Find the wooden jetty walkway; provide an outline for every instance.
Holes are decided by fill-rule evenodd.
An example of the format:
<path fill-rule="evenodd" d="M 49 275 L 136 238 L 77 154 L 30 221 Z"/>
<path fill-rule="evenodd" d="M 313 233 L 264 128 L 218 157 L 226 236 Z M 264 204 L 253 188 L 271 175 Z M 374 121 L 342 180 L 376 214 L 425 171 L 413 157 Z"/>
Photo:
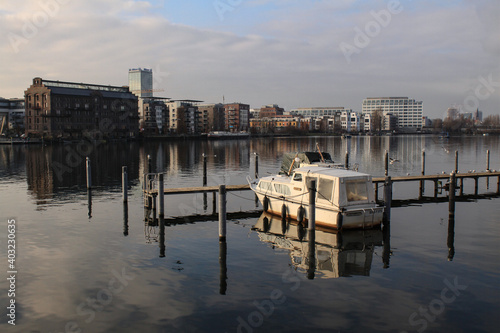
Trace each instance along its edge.
<path fill-rule="evenodd" d="M 400 182 L 423 181 L 433 181 L 436 185 L 438 181 L 451 179 L 449 174 L 438 174 L 436 175 L 426 175 L 404 176 L 399 176 L 389 177 L 392 183 Z M 219 186 L 201 186 L 197 187 L 171 188 L 163 188 L 164 195 L 183 194 L 207 193 L 218 192 L 219 190 Z M 477 172 L 475 173 L 456 173 L 454 177 L 458 180 L 469 179 L 474 179 L 475 183 L 475 190 L 477 187 L 477 181 L 482 178 L 498 177 L 497 186 L 497 193 L 500 192 L 498 186 L 500 186 L 500 172 Z M 233 191 L 241 191 L 250 190 L 250 187 L 247 183 L 243 185 L 225 185 L 226 192 Z M 145 195 L 150 195 L 154 196 L 158 195 L 158 188 L 155 187 L 144 190 Z M 376 185 L 386 182 L 386 177 L 373 177 L 372 182 Z"/>

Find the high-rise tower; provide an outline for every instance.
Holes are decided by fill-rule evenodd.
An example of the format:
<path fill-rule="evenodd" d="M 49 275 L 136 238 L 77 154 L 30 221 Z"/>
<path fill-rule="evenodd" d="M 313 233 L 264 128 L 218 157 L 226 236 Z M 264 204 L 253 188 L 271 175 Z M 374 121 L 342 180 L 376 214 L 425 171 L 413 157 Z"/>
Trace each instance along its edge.
<path fill-rule="evenodd" d="M 134 69 L 129 69 L 129 75 L 128 73 L 129 83 L 129 88 L 132 93 L 141 98 L 149 97 L 153 97 L 153 76 L 152 69 L 140 68 L 136 68 Z"/>

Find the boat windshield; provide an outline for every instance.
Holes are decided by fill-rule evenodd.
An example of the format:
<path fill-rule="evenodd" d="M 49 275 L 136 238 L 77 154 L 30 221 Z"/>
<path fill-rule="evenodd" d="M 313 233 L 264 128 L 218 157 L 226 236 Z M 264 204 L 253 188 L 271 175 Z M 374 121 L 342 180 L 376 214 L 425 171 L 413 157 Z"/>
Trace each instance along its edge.
<path fill-rule="evenodd" d="M 346 189 L 347 199 L 349 202 L 358 201 L 367 201 L 368 199 L 367 186 L 365 181 L 347 181 L 346 184 Z"/>

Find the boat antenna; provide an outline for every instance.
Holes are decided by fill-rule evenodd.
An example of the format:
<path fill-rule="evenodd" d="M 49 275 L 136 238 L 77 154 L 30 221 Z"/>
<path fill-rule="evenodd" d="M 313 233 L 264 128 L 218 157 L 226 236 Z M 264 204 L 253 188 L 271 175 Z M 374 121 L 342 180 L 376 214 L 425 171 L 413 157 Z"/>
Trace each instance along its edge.
<path fill-rule="evenodd" d="M 319 144 L 320 143 L 316 143 L 316 146 L 320 155 L 322 163 L 325 163 L 325 161 L 320 149 Z"/>
<path fill-rule="evenodd" d="M 297 160 L 298 156 L 298 154 L 297 152 L 294 158 L 290 167 L 287 175 L 290 176 L 292 170 L 296 160 Z"/>

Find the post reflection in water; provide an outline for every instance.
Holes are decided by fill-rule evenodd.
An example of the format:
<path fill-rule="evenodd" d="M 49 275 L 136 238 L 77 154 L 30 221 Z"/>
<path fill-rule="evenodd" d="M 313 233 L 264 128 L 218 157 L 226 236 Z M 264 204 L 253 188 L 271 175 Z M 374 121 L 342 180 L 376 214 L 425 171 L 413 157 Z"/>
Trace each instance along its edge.
<path fill-rule="evenodd" d="M 454 237 L 455 231 L 454 233 L 455 225 L 455 221 L 454 216 L 450 215 L 449 217 L 448 226 L 448 235 L 447 239 L 448 255 L 448 261 L 452 261 L 454 257 L 455 253 L 454 242 Z"/>
<path fill-rule="evenodd" d="M 314 231 L 308 231 L 296 221 L 290 220 L 284 234 L 281 218 L 264 212 L 252 229 L 258 232 L 259 239 L 263 242 L 270 243 L 277 247 L 289 250 L 292 264 L 306 275 L 308 279 L 321 278 L 332 278 L 345 277 L 354 275 L 369 276 L 375 247 L 384 245 L 384 235 L 380 229 L 356 230 L 346 230 L 340 231 L 324 229 L 318 229 Z M 387 245 L 384 249 L 388 254 L 390 250 L 389 241 L 390 236 L 387 231 L 385 234 Z"/>
<path fill-rule="evenodd" d="M 226 295 L 227 287 L 227 245 L 226 241 L 220 241 L 219 244 L 219 253 L 220 275 L 220 288 L 219 293 L 222 295 Z"/>
<path fill-rule="evenodd" d="M 160 252 L 159 256 L 160 258 L 164 258 L 165 256 L 165 222 L 163 216 L 160 216 L 159 227 L 159 244 Z"/>
<path fill-rule="evenodd" d="M 128 232 L 129 228 L 128 223 L 128 204 L 129 203 L 125 202 L 123 204 L 123 234 L 124 236 L 128 236 L 129 233 Z"/>
<path fill-rule="evenodd" d="M 207 212 L 208 207 L 208 203 L 207 192 L 203 192 L 203 208 L 204 212 Z"/>
<path fill-rule="evenodd" d="M 390 240 L 390 221 L 386 221 L 384 224 L 383 229 L 383 251 L 382 255 L 383 263 L 383 268 L 386 269 L 390 267 L 390 256 L 392 255 L 391 251 Z"/>
<path fill-rule="evenodd" d="M 315 251 L 316 251 L 315 244 L 316 237 L 315 236 L 315 230 L 308 230 L 308 261 L 307 278 L 312 280 L 313 279 L 314 279 L 316 264 Z"/>
<path fill-rule="evenodd" d="M 91 219 L 92 217 L 92 191 L 91 189 L 87 189 L 88 205 L 88 218 Z"/>

